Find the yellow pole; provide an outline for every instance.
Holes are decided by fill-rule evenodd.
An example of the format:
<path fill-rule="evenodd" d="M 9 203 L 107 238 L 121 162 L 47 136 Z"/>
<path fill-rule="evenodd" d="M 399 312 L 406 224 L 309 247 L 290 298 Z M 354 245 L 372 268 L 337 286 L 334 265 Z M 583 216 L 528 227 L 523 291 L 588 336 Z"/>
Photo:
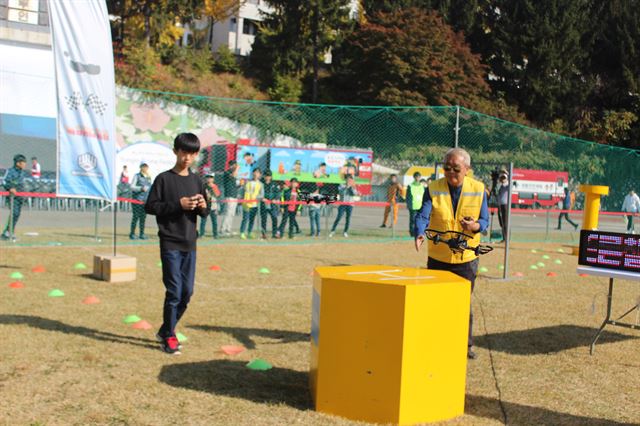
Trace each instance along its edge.
<path fill-rule="evenodd" d="M 584 185 L 580 185 L 579 190 L 584 193 L 586 196 L 582 229 L 587 230 L 596 230 L 598 227 L 601 196 L 609 194 L 609 186 Z"/>

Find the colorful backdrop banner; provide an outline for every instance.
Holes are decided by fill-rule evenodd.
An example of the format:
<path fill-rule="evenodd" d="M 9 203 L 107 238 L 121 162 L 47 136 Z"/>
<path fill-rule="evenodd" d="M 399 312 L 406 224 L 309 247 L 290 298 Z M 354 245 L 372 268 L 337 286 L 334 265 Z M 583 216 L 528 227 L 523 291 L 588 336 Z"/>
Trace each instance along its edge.
<path fill-rule="evenodd" d="M 116 148 L 115 117 L 115 84 L 111 35 L 106 3 L 102 0 L 88 1 L 57 0 L 48 2 L 56 76 L 57 116 L 57 194 L 62 196 L 116 200 L 115 162 Z"/>

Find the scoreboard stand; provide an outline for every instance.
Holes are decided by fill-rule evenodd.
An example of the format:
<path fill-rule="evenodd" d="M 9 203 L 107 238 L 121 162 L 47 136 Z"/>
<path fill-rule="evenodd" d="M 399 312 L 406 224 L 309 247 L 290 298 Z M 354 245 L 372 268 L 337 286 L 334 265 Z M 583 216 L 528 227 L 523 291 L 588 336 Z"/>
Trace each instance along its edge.
<path fill-rule="evenodd" d="M 609 325 L 640 330 L 640 325 L 620 322 L 624 318 L 635 310 L 640 310 L 640 304 L 636 304 L 619 317 L 613 320 L 611 318 L 614 278 L 640 282 L 640 236 L 619 233 L 581 230 L 580 247 L 577 273 L 610 278 L 607 299 L 606 317 L 590 344 L 590 354 L 593 355 L 596 343 L 606 326 Z"/>

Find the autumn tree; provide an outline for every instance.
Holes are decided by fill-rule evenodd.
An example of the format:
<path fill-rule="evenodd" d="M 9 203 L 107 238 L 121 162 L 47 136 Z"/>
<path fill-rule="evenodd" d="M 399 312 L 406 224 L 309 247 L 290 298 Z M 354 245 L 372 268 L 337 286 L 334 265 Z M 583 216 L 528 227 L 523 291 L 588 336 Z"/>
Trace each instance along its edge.
<path fill-rule="evenodd" d="M 489 87 L 485 80 L 485 69 L 477 55 L 472 54 L 461 33 L 454 32 L 435 11 L 427 11 L 415 8 L 387 12 L 380 12 L 368 17 L 368 21 L 352 33 L 346 40 L 340 53 L 341 63 L 338 70 L 339 91 L 346 95 L 343 100 L 353 103 L 393 105 L 450 105 L 457 104 L 472 108 L 489 96 Z"/>

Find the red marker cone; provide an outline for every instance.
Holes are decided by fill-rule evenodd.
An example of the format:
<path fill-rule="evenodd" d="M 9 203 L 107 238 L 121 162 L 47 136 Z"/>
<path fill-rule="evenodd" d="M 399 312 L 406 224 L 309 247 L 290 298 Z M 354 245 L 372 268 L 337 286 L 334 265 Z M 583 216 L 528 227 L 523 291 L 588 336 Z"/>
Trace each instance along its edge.
<path fill-rule="evenodd" d="M 32 272 L 35 273 L 42 273 L 46 272 L 45 266 L 39 265 L 32 268 Z"/>
<path fill-rule="evenodd" d="M 220 271 L 221 269 L 222 268 L 218 265 L 213 265 L 209 267 L 209 270 L 214 271 Z"/>
<path fill-rule="evenodd" d="M 93 296 L 88 296 L 81 302 L 84 304 L 90 305 L 93 304 L 99 304 L 100 302 L 100 301 L 97 297 Z"/>
<path fill-rule="evenodd" d="M 580 277 L 588 277 L 588 274 L 580 273 L 582 274 L 579 274 Z"/>
<path fill-rule="evenodd" d="M 243 346 L 226 345 L 222 346 L 221 347 L 222 352 L 223 352 L 228 355 L 236 355 L 246 350 Z"/>
<path fill-rule="evenodd" d="M 141 320 L 135 323 L 134 323 L 132 327 L 135 329 L 148 330 L 152 328 L 152 325 L 148 322 L 145 320 Z"/>
<path fill-rule="evenodd" d="M 525 275 L 521 272 L 516 272 L 515 271 L 514 276 L 518 277 L 522 277 Z"/>
<path fill-rule="evenodd" d="M 554 272 L 550 272 L 546 274 L 549 277 L 556 277 L 557 275 L 558 274 Z"/>
<path fill-rule="evenodd" d="M 24 288 L 24 284 L 21 282 L 15 281 L 17 282 L 13 282 L 8 285 L 11 288 L 17 289 L 20 288 Z"/>

